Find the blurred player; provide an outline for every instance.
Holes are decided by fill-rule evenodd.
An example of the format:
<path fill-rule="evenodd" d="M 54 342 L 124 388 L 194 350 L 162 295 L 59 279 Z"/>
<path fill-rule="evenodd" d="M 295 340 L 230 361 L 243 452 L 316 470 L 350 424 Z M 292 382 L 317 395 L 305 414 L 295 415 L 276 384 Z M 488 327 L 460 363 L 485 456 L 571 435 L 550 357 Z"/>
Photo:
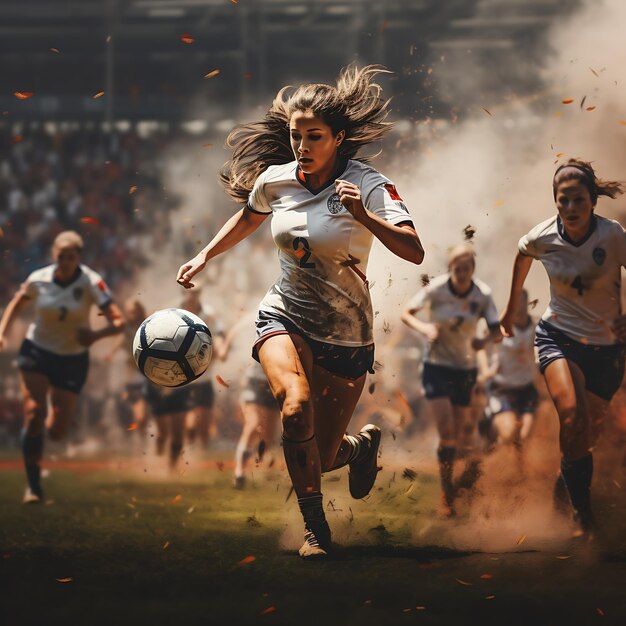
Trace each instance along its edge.
<path fill-rule="evenodd" d="M 45 433 L 53 440 L 63 439 L 68 432 L 77 404 L 79 394 L 86 380 L 89 364 L 88 348 L 96 341 L 121 332 L 124 324 L 122 315 L 101 276 L 80 262 L 84 241 L 75 231 L 63 231 L 55 238 L 52 249 L 54 263 L 31 273 L 7 306 L 0 322 L 0 349 L 4 348 L 4 337 L 18 313 L 30 302 L 34 304 L 35 318 L 28 329 L 17 358 L 21 379 L 25 418 L 22 439 L 22 448 L 27 479 L 27 486 L 24 503 L 39 503 L 44 499 L 40 478 Z M 89 328 L 89 317 L 92 305 L 98 305 L 108 322 L 107 326 L 97 331 Z"/>
<path fill-rule="evenodd" d="M 489 368 L 489 381 L 487 385 L 488 403 L 485 412 L 486 416 L 485 433 L 488 439 L 497 444 L 513 444 L 519 446 L 528 438 L 533 426 L 538 400 L 538 394 L 534 381 L 537 371 L 534 349 L 535 323 L 528 311 L 528 296 L 526 290 L 522 290 L 513 322 L 515 336 L 507 337 L 498 345 Z"/>
<path fill-rule="evenodd" d="M 437 452 L 442 489 L 442 496 L 439 509 L 442 516 L 449 517 L 455 515 L 454 503 L 456 491 L 453 479 L 454 462 L 458 452 L 466 453 L 471 451 L 476 422 L 475 413 L 471 407 L 472 393 L 477 377 L 476 351 L 483 349 L 487 343 L 500 338 L 498 316 L 489 287 L 481 281 L 473 278 L 475 267 L 475 253 L 471 246 L 464 244 L 452 248 L 448 258 L 449 272 L 432 280 L 429 285 L 420 290 L 408 304 L 401 317 L 402 321 L 428 339 L 429 345 L 424 364 L 423 375 L 424 390 L 437 425 L 440 440 Z M 483 339 L 476 336 L 478 320 L 484 318 L 490 331 Z M 429 323 L 418 319 L 415 315 L 425 308 L 429 310 Z M 467 468 L 477 472 L 476 459 Z"/>
<path fill-rule="evenodd" d="M 514 265 L 510 297 L 501 321 L 505 336 L 515 335 L 514 321 L 524 282 L 534 259 L 540 260 L 546 269 L 550 282 L 550 303 L 537 327 L 535 343 L 538 353 L 540 368 L 557 411 L 560 423 L 560 445 L 562 456 L 560 478 L 568 493 L 583 535 L 590 537 L 594 522 L 590 496 L 593 468 L 592 450 L 596 443 L 610 402 L 622 382 L 624 370 L 624 347 L 622 343 L 626 338 L 626 317 L 621 314 L 620 300 L 621 268 L 626 265 L 626 236 L 621 224 L 594 214 L 598 196 L 614 197 L 624 192 L 621 183 L 599 180 L 589 162 L 572 159 L 556 170 L 553 180 L 553 192 L 558 214 L 536 226 L 519 241 L 519 250 Z"/>
<path fill-rule="evenodd" d="M 361 498 L 370 492 L 376 477 L 380 429 L 370 425 L 354 437 L 344 434 L 373 363 L 372 310 L 366 273 L 368 256 L 374 235 L 397 256 L 420 264 L 424 252 L 406 208 L 390 180 L 356 158 L 358 150 L 382 138 L 391 125 L 385 122 L 389 103 L 380 98 L 381 89 L 372 79 L 383 70 L 371 66 L 360 70 L 352 66 L 341 73 L 336 86 L 317 84 L 301 86 L 288 96 L 286 87 L 279 92 L 264 120 L 234 129 L 228 140 L 235 152 L 221 175 L 230 197 L 247 204 L 230 219 L 212 241 L 198 255 L 180 267 L 176 280 L 187 289 L 193 286 L 192 279 L 214 257 L 249 236 L 272 214 L 272 235 L 279 249 L 281 276 L 262 301 L 257 321 L 257 341 L 252 352 L 262 365 L 281 410 L 283 426 L 283 450 L 305 525 L 305 541 L 299 553 L 304 558 L 324 558 L 331 546 L 331 533 L 325 518 L 321 489 L 321 474 L 350 464 L 349 484 L 352 497 Z"/>

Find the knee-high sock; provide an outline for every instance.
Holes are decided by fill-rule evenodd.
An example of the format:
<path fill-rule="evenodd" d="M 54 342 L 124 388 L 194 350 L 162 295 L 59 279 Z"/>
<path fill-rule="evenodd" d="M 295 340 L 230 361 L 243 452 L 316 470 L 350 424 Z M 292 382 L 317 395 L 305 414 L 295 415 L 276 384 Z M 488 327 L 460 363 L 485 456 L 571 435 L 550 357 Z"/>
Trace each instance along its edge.
<path fill-rule="evenodd" d="M 456 454 L 456 447 L 440 446 L 437 451 L 438 458 L 439 462 L 440 476 L 443 492 L 447 500 L 450 501 L 453 497 L 453 467 Z"/>
<path fill-rule="evenodd" d="M 283 435 L 283 450 L 287 467 L 295 492 L 298 497 L 302 497 L 321 492 L 321 463 L 315 435 L 308 439 L 303 441 L 298 441 L 292 440 Z"/>
<path fill-rule="evenodd" d="M 578 516 L 581 525 L 584 529 L 589 528 L 593 520 L 591 505 L 590 489 L 592 480 L 593 470 L 593 458 L 591 453 L 586 456 L 573 461 L 562 459 L 561 464 L 561 474 L 567 488 L 573 506 Z"/>
<path fill-rule="evenodd" d="M 303 496 L 298 498 L 298 504 L 304 520 L 306 529 L 312 531 L 315 535 L 318 541 L 323 545 L 330 543 L 330 529 L 326 520 L 323 505 L 322 494 L 318 492 Z"/>
<path fill-rule="evenodd" d="M 360 461 L 367 456 L 371 445 L 371 439 L 368 432 L 360 432 L 355 435 L 344 435 L 333 465 L 328 471 L 333 471 L 352 463 Z"/>
<path fill-rule="evenodd" d="M 22 450 L 26 475 L 29 488 L 35 495 L 41 495 L 42 491 L 40 482 L 41 470 L 40 462 L 43 454 L 44 442 L 44 437 L 43 433 L 35 436 L 29 435 L 26 431 L 22 431 Z"/>

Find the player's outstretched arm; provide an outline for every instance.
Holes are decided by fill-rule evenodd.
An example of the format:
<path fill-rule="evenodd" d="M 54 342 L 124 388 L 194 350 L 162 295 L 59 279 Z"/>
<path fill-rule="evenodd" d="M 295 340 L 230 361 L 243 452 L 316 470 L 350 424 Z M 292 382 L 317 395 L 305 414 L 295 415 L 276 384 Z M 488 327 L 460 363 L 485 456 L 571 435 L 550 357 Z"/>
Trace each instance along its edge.
<path fill-rule="evenodd" d="M 254 232 L 267 217 L 267 214 L 258 214 L 244 207 L 229 219 L 208 245 L 204 248 L 194 257 L 182 265 L 178 271 L 176 281 L 187 289 L 195 287 L 191 281 L 194 276 L 204 269 L 208 261 L 231 248 Z"/>
<path fill-rule="evenodd" d="M 98 330 L 93 330 L 89 328 L 80 328 L 77 332 L 78 342 L 87 348 L 97 341 L 110 336 L 117 335 L 123 331 L 126 322 L 120 308 L 114 302 L 110 302 L 102 311 L 102 313 L 108 322 L 107 326 Z"/>
<path fill-rule="evenodd" d="M 14 319 L 30 300 L 22 287 L 10 301 L 4 311 L 1 319 L 0 320 L 0 351 L 4 349 L 6 340 L 5 341 L 5 336 L 11 326 Z"/>
<path fill-rule="evenodd" d="M 501 331 L 504 336 L 509 337 L 513 336 L 513 321 L 523 287 L 525 281 L 533 261 L 533 257 L 518 252 L 514 262 L 513 273 L 509 299 L 500 320 Z"/>

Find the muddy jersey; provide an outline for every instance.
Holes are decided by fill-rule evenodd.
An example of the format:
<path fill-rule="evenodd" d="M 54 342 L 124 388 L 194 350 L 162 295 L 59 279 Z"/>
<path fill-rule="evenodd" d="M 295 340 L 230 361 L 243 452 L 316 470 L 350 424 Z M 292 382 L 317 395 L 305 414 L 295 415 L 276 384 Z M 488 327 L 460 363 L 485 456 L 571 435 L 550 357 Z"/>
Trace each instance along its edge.
<path fill-rule="evenodd" d="M 294 323 L 308 336 L 316 340 L 346 346 L 361 346 L 373 343 L 372 329 L 373 315 L 366 274 L 368 258 L 373 238 L 373 234 L 357 221 L 340 202 L 333 179 L 323 188 L 313 191 L 305 183 L 296 161 L 287 164 L 269 167 L 257 180 L 249 197 L 248 207 L 255 212 L 272 214 L 271 228 L 274 241 L 278 247 L 281 272 L 279 279 L 269 290 L 260 305 L 260 310 L 282 315 Z M 349 160 L 343 172 L 336 177 L 358 185 L 365 209 L 392 224 L 412 221 L 409 213 L 390 180 L 362 162 Z"/>
<path fill-rule="evenodd" d="M 41 348 L 57 354 L 68 355 L 84 353 L 88 349 L 77 342 L 77 330 L 89 327 L 89 318 L 91 306 L 95 304 L 102 309 L 108 306 L 112 301 L 110 291 L 100 275 L 85 265 L 80 265 L 75 279 L 67 285 L 62 285 L 55 280 L 54 276 L 55 264 L 37 270 L 30 274 L 22 286 L 24 295 L 35 302 L 35 318 L 27 330 L 26 338 Z"/>
<path fill-rule="evenodd" d="M 611 330 L 612 323 L 621 313 L 620 297 L 621 285 L 621 267 L 626 265 L 626 233 L 618 222 L 599 216 L 593 216 L 590 232 L 582 241 L 572 242 L 565 232 L 560 218 L 555 216 L 536 226 L 518 242 L 520 252 L 541 261 L 547 272 L 550 283 L 550 303 L 541 318 L 575 340 L 585 344 L 606 345 L 615 343 L 615 337 Z"/>
<path fill-rule="evenodd" d="M 533 382 L 537 371 L 534 348 L 535 329 L 536 323 L 531 319 L 529 323 L 524 329 L 514 326 L 514 337 L 504 337 L 501 343 L 497 345 L 498 367 L 493 381 L 503 388 L 516 388 L 523 387 Z"/>
<path fill-rule="evenodd" d="M 476 334 L 477 324 L 482 317 L 490 328 L 497 328 L 499 324 L 497 311 L 489 287 L 479 279 L 473 279 L 471 287 L 467 293 L 460 295 L 453 291 L 449 274 L 444 274 L 432 280 L 429 285 L 418 292 L 408 303 L 408 308 L 413 310 L 428 309 L 430 322 L 439 325 L 439 337 L 429 345 L 425 361 L 433 364 L 462 369 L 472 369 L 476 367 L 476 352 L 470 345 Z"/>

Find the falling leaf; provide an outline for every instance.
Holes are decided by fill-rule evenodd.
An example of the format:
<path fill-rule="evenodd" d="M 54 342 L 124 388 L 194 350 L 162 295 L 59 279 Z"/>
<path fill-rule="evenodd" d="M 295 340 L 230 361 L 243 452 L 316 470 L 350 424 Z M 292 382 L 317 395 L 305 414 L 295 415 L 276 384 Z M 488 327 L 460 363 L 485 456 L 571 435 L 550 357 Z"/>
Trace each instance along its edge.
<path fill-rule="evenodd" d="M 33 92 L 14 92 L 15 97 L 22 100 L 27 99 L 33 96 Z"/>
<path fill-rule="evenodd" d="M 590 106 L 585 108 L 586 111 L 592 111 L 596 109 L 596 106 Z"/>
<path fill-rule="evenodd" d="M 181 41 L 187 44 L 191 44 L 195 42 L 195 38 L 191 37 L 188 33 L 184 33 L 181 37 Z"/>
<path fill-rule="evenodd" d="M 173 497 L 171 503 L 172 501 L 172 505 L 173 504 L 179 501 L 181 498 L 182 497 L 181 494 L 177 494 L 177 495 Z"/>
<path fill-rule="evenodd" d="M 555 155 L 557 158 L 561 158 L 565 153 L 564 152 L 560 152 Z"/>
<path fill-rule="evenodd" d="M 491 574 L 485 573 L 480 576 L 481 579 L 483 579 L 487 580 L 493 578 L 493 575 Z"/>
<path fill-rule="evenodd" d="M 127 431 L 133 431 L 138 429 L 138 424 L 134 422 L 128 425 Z"/>
<path fill-rule="evenodd" d="M 208 73 L 204 76 L 204 79 L 209 79 L 214 77 L 220 74 L 220 69 L 215 69 Z"/>
<path fill-rule="evenodd" d="M 57 578 L 56 581 L 60 583 L 66 583 L 73 582 L 74 579 L 70 577 L 66 577 L 68 578 Z"/>
<path fill-rule="evenodd" d="M 483 107 L 481 107 L 482 110 L 490 116 L 494 117 L 493 116 L 492 113 L 487 109 Z"/>
<path fill-rule="evenodd" d="M 60 53 L 60 50 L 56 48 L 50 48 L 50 51 L 56 53 Z"/>
<path fill-rule="evenodd" d="M 131 194 L 135 193 L 138 189 L 138 187 L 134 185 L 129 188 L 129 194 Z"/>
<path fill-rule="evenodd" d="M 260 612 L 260 615 L 264 615 L 272 613 L 276 611 L 277 610 L 275 606 L 271 606 L 267 608 Z M 236 0 L 232 0 L 230 1 L 236 4 Z"/>
<path fill-rule="evenodd" d="M 255 561 L 256 557 L 253 555 L 248 555 L 238 562 L 238 565 L 242 565 L 251 563 Z"/>
<path fill-rule="evenodd" d="M 494 595 L 490 595 L 485 597 L 486 600 L 491 600 L 495 599 L 496 596 Z"/>
<path fill-rule="evenodd" d="M 417 478 L 417 473 L 413 470 L 409 468 L 404 468 L 403 472 L 402 477 L 408 480 L 413 481 Z"/>
<path fill-rule="evenodd" d="M 98 219 L 91 217 L 82 217 L 80 220 L 81 222 L 89 224 L 97 225 L 100 223 Z"/>
<path fill-rule="evenodd" d="M 424 273 L 425 274 L 421 274 L 420 278 L 422 287 L 425 287 L 429 285 L 430 283 L 430 279 L 429 275 Z"/>
<path fill-rule="evenodd" d="M 422 605 L 418 605 L 414 608 L 417 610 L 425 610 L 426 608 L 426 606 Z"/>
<path fill-rule="evenodd" d="M 520 545 L 524 543 L 526 539 L 526 535 L 521 535 L 517 541 L 517 545 Z"/>
<path fill-rule="evenodd" d="M 18 143 L 22 141 L 23 137 L 21 134 L 18 134 L 13 137 L 13 143 Z"/>
<path fill-rule="evenodd" d="M 103 96 L 105 93 L 104 91 L 100 91 L 92 96 L 93 99 L 97 99 Z"/>
<path fill-rule="evenodd" d="M 230 386 L 229 384 L 225 382 L 225 381 L 220 375 L 216 375 L 215 378 L 218 383 L 223 386 L 227 388 L 231 387 Z"/>
<path fill-rule="evenodd" d="M 464 586 L 472 586 L 473 584 L 473 583 L 456 578 L 456 582 Z"/>
<path fill-rule="evenodd" d="M 112 39 L 111 35 L 107 35 L 106 39 L 105 40 L 106 43 L 110 43 L 111 39 Z"/>
<path fill-rule="evenodd" d="M 252 78 L 252 74 L 244 74 L 243 77 L 247 79 Z"/>
<path fill-rule="evenodd" d="M 195 505 L 193 506 L 192 506 L 187 509 L 187 513 L 189 514 L 193 513 L 195 509 Z"/>
<path fill-rule="evenodd" d="M 572 555 L 561 555 L 556 557 L 559 560 L 566 560 L 572 558 Z"/>
<path fill-rule="evenodd" d="M 580 109 L 582 110 L 583 107 L 587 97 L 586 94 L 582 99 L 580 103 Z"/>
<path fill-rule="evenodd" d="M 562 102 L 564 104 L 569 104 L 574 102 L 574 99 L 570 98 L 565 98 L 567 99 L 563 99 Z"/>
<path fill-rule="evenodd" d="M 165 550 L 170 546 L 170 541 L 166 541 L 164 544 L 162 549 Z"/>
<path fill-rule="evenodd" d="M 596 612 L 601 616 L 605 616 L 605 615 L 604 611 L 600 608 L 596 608 Z"/>
<path fill-rule="evenodd" d="M 590 71 L 597 77 L 599 77 L 599 75 L 593 68 L 589 67 Z"/>
<path fill-rule="evenodd" d="M 468 241 L 472 240 L 476 232 L 476 229 L 470 225 L 467 225 L 463 230 L 464 236 L 466 241 Z"/>

